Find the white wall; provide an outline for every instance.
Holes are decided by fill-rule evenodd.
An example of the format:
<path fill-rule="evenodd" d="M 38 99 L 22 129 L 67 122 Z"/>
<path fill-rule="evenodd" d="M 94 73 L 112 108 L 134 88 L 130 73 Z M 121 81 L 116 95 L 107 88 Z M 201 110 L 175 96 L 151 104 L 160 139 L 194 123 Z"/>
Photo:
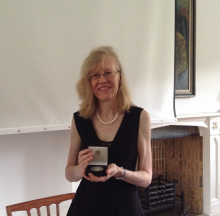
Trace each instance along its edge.
<path fill-rule="evenodd" d="M 6 135 L 0 136 L 0 215 L 5 216 L 6 214 L 5 206 L 28 200 L 59 194 L 68 193 L 72 191 L 72 184 L 65 179 L 64 172 L 68 153 L 70 132 L 69 130 L 65 131 L 58 131 L 50 132 L 32 133 L 16 135 Z"/>
<path fill-rule="evenodd" d="M 0 106 L 0 134 L 10 133 L 14 128 L 18 129 L 49 126 L 69 125 L 71 113 L 78 108 L 78 96 L 74 88 L 79 76 L 80 69 L 82 62 L 91 49 L 101 45 L 112 45 L 118 53 L 123 66 L 134 103 L 148 110 L 153 118 L 174 118 L 173 109 L 173 84 L 174 78 L 173 74 L 174 56 L 174 0 L 110 0 L 83 0 L 79 1 L 43 0 L 34 1 L 24 0 L 9 0 L 2 3 L 0 9 L 0 38 L 2 51 L 0 53 L 0 68 L 1 72 L 0 87 L 0 100 L 4 101 Z"/>
<path fill-rule="evenodd" d="M 220 0 L 198 0 L 196 6 L 197 6 L 196 11 L 196 96 L 192 98 L 180 99 L 176 99 L 176 108 L 177 116 L 181 115 L 212 112 L 220 111 L 220 42 L 219 44 L 220 32 L 219 24 L 220 18 L 220 14 L 217 8 L 220 8 Z"/>

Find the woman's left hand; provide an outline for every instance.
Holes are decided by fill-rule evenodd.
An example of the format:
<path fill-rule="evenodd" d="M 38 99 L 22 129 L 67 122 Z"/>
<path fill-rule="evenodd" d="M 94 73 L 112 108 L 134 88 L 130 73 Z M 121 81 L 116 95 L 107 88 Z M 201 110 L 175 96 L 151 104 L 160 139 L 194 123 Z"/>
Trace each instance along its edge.
<path fill-rule="evenodd" d="M 89 176 L 84 175 L 84 178 L 90 181 L 95 182 L 104 182 L 110 178 L 111 177 L 115 175 L 117 168 L 116 164 L 113 163 L 109 165 L 107 170 L 106 171 L 107 176 L 106 174 L 106 176 L 102 176 L 98 177 L 94 175 L 91 173 L 88 174 Z"/>

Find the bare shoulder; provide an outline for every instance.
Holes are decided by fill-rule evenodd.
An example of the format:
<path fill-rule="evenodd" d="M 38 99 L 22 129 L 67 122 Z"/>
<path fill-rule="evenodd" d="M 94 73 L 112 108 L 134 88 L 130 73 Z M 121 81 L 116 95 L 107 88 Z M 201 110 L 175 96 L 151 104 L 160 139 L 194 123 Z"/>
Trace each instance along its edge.
<path fill-rule="evenodd" d="M 81 139 L 76 126 L 75 121 L 73 116 L 72 120 L 71 129 L 71 146 L 74 147 L 74 146 L 78 148 L 79 148 L 80 142 L 81 144 Z"/>
<path fill-rule="evenodd" d="M 79 136 L 78 133 L 75 122 L 74 117 L 72 117 L 71 130 L 71 137 L 74 136 Z"/>
<path fill-rule="evenodd" d="M 150 116 L 148 112 L 146 110 L 142 110 L 140 117 L 139 128 L 139 136 L 144 136 L 146 139 L 146 136 L 148 140 L 149 139 L 151 132 Z"/>
<path fill-rule="evenodd" d="M 142 110 L 140 117 L 140 127 L 142 124 L 146 124 L 149 125 L 150 123 L 150 117 L 149 113 L 145 110 Z"/>

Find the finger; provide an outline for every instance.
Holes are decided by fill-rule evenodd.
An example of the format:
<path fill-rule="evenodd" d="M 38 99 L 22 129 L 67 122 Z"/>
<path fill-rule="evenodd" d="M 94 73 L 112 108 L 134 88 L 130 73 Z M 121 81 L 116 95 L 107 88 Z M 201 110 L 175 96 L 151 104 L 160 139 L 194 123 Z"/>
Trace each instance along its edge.
<path fill-rule="evenodd" d="M 89 152 L 89 153 L 82 155 L 78 155 L 78 160 L 81 161 L 79 160 L 84 160 L 88 158 L 89 157 L 94 156 L 94 153 Z"/>
<path fill-rule="evenodd" d="M 92 151 L 89 149 L 85 149 L 81 151 L 80 150 L 78 157 L 79 158 L 84 155 L 90 153 Z"/>
<path fill-rule="evenodd" d="M 106 171 L 107 175 L 112 176 L 114 172 L 114 169 L 112 168 L 108 168 Z"/>
<path fill-rule="evenodd" d="M 89 177 L 84 174 L 84 178 L 92 182 L 94 181 Z"/>
<path fill-rule="evenodd" d="M 93 157 L 91 157 L 81 162 L 78 163 L 81 165 L 85 170 L 89 164 L 89 162 L 93 160 Z"/>
<path fill-rule="evenodd" d="M 94 155 L 94 153 L 88 153 L 88 154 L 81 156 L 78 158 L 78 164 L 85 162 L 84 161 L 88 162 L 92 160 Z"/>
<path fill-rule="evenodd" d="M 89 163 L 84 163 L 83 166 L 84 170 L 85 169 L 88 167 Z"/>
<path fill-rule="evenodd" d="M 108 181 L 107 180 L 111 177 L 107 175 L 108 176 L 103 176 L 99 177 L 99 181 L 102 182 Z"/>
<path fill-rule="evenodd" d="M 107 167 L 109 168 L 106 170 L 107 175 L 113 176 L 115 172 L 116 168 L 116 165 L 115 164 L 111 164 Z"/>
<path fill-rule="evenodd" d="M 88 156 L 78 161 L 79 165 L 81 163 L 85 164 L 83 163 L 88 163 L 93 160 L 93 156 Z"/>
<path fill-rule="evenodd" d="M 103 176 L 99 177 L 95 176 L 91 173 L 89 173 L 90 178 L 95 182 L 104 182 L 109 179 L 109 176 Z"/>
<path fill-rule="evenodd" d="M 88 174 L 92 181 L 95 182 L 99 182 L 99 181 L 98 177 L 95 176 L 91 173 Z"/>

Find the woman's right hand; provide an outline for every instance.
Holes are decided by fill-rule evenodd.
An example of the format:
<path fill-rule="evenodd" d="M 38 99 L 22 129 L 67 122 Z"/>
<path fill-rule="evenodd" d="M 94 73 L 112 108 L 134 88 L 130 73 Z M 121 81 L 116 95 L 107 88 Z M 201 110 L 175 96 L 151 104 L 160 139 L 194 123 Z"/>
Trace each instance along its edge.
<path fill-rule="evenodd" d="M 92 153 L 90 149 L 85 149 L 81 151 L 80 151 L 78 155 L 78 164 L 80 168 L 81 172 L 82 170 L 82 174 L 84 177 L 86 169 L 89 163 L 89 162 L 93 160 L 94 153 Z"/>

